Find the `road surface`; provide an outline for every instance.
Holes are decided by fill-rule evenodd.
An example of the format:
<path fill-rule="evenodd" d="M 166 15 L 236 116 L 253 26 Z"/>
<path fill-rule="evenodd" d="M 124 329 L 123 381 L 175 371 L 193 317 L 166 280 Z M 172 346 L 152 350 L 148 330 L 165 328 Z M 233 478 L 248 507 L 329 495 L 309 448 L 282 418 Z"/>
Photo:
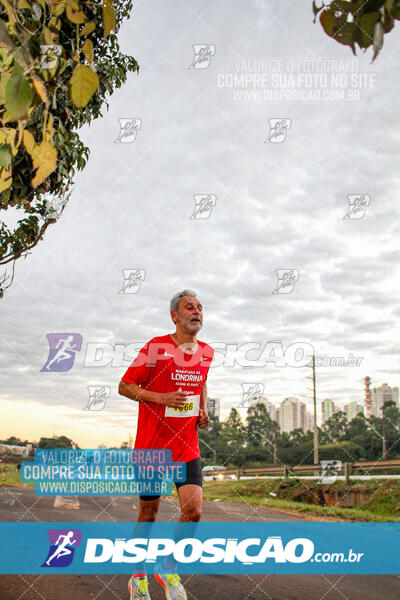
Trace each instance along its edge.
<path fill-rule="evenodd" d="M 400 575 L 262 575 L 188 575 L 181 576 L 190 600 L 385 600 L 393 600 L 400 597 Z M 0 521 L 11 521 L 135 521 L 138 499 L 120 497 L 104 498 L 82 497 L 65 502 L 60 498 L 54 507 L 55 499 L 50 497 L 36 497 L 32 489 L 22 488 L 0 487 Z M 0 600 L 129 600 L 127 589 L 127 575 L 11 575 L 0 575 Z M 279 510 L 233 503 L 215 502 L 204 502 L 203 521 L 296 521 L 321 520 L 317 518 Z M 161 504 L 159 519 L 164 521 L 175 521 L 180 513 L 176 498 L 163 498 Z M 164 600 L 164 593 L 153 577 L 149 575 L 151 600 Z"/>

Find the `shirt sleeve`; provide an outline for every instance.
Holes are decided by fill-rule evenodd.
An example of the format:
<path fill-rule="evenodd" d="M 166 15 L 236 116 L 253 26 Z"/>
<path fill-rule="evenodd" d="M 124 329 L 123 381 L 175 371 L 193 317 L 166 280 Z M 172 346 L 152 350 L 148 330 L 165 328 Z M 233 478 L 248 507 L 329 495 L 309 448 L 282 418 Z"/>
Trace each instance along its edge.
<path fill-rule="evenodd" d="M 203 360 L 208 369 L 207 369 L 205 381 L 207 381 L 209 370 L 209 368 L 213 359 L 214 353 L 214 351 L 212 347 L 207 344 L 205 348 L 204 349 L 203 356 Z"/>
<path fill-rule="evenodd" d="M 139 352 L 137 356 L 131 365 L 127 370 L 121 379 L 126 383 L 134 383 L 142 387 L 150 380 L 151 376 L 151 367 L 149 363 L 148 356 L 148 351 L 150 342 L 148 342 Z"/>

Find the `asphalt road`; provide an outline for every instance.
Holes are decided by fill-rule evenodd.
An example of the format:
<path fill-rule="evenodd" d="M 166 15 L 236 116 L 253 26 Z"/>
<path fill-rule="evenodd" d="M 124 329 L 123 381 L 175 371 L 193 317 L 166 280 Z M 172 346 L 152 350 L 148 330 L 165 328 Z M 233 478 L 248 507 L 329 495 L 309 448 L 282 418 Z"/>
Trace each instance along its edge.
<path fill-rule="evenodd" d="M 391 600 L 400 597 L 400 575 L 343 575 L 188 575 L 181 577 L 190 600 Z M 35 496 L 32 489 L 0 487 L 0 521 L 135 521 L 138 502 L 136 498 L 88 498 L 79 498 L 79 503 L 69 503 L 76 508 L 67 508 L 68 503 L 58 502 L 59 508 L 54 508 L 55 498 Z M 129 600 L 127 588 L 127 577 L 123 575 L 23 575 L 1 575 L 0 580 L 0 600 Z M 216 501 L 204 503 L 203 521 L 310 521 L 312 517 L 278 510 Z M 175 521 L 179 514 L 177 500 L 173 498 L 164 498 L 161 503 L 159 519 L 163 521 Z M 161 600 L 166 597 L 157 582 L 150 576 L 150 591 L 152 600 Z"/>

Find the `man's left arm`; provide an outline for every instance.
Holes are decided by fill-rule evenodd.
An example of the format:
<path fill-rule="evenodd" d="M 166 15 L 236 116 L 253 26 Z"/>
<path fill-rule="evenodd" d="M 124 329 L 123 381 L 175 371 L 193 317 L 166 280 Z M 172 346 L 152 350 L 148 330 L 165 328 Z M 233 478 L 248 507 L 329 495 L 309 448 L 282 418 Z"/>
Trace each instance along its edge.
<path fill-rule="evenodd" d="M 198 419 L 197 423 L 200 428 L 206 428 L 209 424 L 209 419 L 207 409 L 207 386 L 206 381 L 202 387 L 200 397 L 200 407 Z"/>

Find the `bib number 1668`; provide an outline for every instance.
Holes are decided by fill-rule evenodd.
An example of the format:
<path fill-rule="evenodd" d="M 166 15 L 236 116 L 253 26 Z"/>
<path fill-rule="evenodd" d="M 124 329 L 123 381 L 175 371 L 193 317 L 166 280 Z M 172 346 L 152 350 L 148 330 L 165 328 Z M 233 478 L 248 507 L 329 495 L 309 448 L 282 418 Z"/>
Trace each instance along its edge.
<path fill-rule="evenodd" d="M 165 412 L 165 417 L 179 417 L 183 418 L 188 417 L 198 416 L 199 412 L 199 405 L 200 395 L 193 395 L 188 397 L 183 407 L 166 407 Z"/>
<path fill-rule="evenodd" d="M 175 407 L 173 409 L 174 411 L 185 412 L 186 412 L 193 409 L 194 405 L 193 402 L 189 402 L 191 403 L 186 403 L 183 407 L 179 408 Z"/>

